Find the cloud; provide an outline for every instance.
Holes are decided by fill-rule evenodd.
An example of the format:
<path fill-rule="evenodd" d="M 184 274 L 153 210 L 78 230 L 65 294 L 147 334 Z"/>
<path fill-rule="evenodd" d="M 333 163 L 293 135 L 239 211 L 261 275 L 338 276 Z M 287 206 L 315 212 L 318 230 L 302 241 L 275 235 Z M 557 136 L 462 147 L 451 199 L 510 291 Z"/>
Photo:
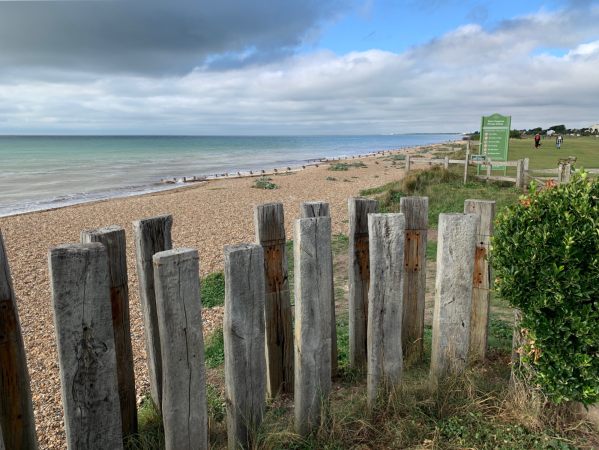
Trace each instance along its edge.
<path fill-rule="evenodd" d="M 205 62 L 208 57 L 222 54 L 237 55 L 237 63 L 243 64 L 249 61 L 265 62 L 286 55 L 302 43 L 304 36 L 317 30 L 323 21 L 329 19 L 347 8 L 345 0 L 263 0 L 256 2 L 237 0 L 114 0 L 110 1 L 96 1 L 0 2 L 0 66 L 14 68 L 70 68 L 76 71 L 161 74 L 170 73 L 186 73 Z"/>
<path fill-rule="evenodd" d="M 61 79 L 57 72 L 55 79 L 0 81 L 0 130 L 7 132 L 30 132 L 236 134 L 369 133 L 454 131 L 477 129 L 481 115 L 496 112 L 513 115 L 512 126 L 521 128 L 562 123 L 572 126 L 586 126 L 599 120 L 596 100 L 599 96 L 599 78 L 595 75 L 599 62 L 599 8 L 590 8 L 581 13 L 574 11 L 544 12 L 507 21 L 490 30 L 477 25 L 462 26 L 428 43 L 402 53 L 374 50 L 337 55 L 326 51 L 289 55 L 255 64 L 229 65 L 226 70 L 198 67 L 185 74 L 160 77 L 124 74 L 107 74 L 99 78 Z M 536 48 L 564 47 L 564 56 L 537 53 Z"/>

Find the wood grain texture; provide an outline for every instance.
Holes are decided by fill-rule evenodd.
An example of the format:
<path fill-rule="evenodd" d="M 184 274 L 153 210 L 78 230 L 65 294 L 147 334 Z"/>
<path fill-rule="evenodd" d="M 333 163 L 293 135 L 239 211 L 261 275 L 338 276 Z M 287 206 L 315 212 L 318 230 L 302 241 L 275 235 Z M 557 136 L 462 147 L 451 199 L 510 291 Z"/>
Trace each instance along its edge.
<path fill-rule="evenodd" d="M 338 371 L 338 358 L 337 341 L 336 318 L 335 292 L 334 285 L 334 271 L 333 269 L 331 284 L 332 288 L 331 299 L 331 372 L 332 378 L 336 378 Z M 330 209 L 328 203 L 320 201 L 302 202 L 300 209 L 300 214 L 301 218 L 324 217 L 330 217 Z"/>
<path fill-rule="evenodd" d="M 405 246 L 403 266 L 404 270 L 404 288 L 402 322 L 402 347 L 406 363 L 421 361 L 423 356 L 425 300 L 426 290 L 426 255 L 428 224 L 428 197 L 401 197 L 400 202 L 400 211 L 405 217 Z"/>
<path fill-rule="evenodd" d="M 37 444 L 30 386 L 24 346 L 18 312 L 7 255 L 5 249 L 3 237 L 0 230 L 0 448 L 5 448 L 18 450 L 37 449 Z"/>
<path fill-rule="evenodd" d="M 162 404 L 162 413 L 165 435 L 165 450 L 202 450 L 208 448 L 208 421 L 204 356 L 199 277 L 199 259 L 197 251 L 193 249 L 176 249 L 157 253 L 153 258 L 156 293 L 156 301 L 160 334 L 166 338 L 161 340 L 163 379 Z"/>
<path fill-rule="evenodd" d="M 81 243 L 99 242 L 106 247 L 109 267 L 109 278 L 112 316 L 117 364 L 118 387 L 121 413 L 123 437 L 137 433 L 137 410 L 135 381 L 130 329 L 129 298 L 126 253 L 126 238 L 124 229 L 117 226 L 81 231 Z"/>
<path fill-rule="evenodd" d="M 51 285 L 56 337 L 58 352 L 67 445 L 69 449 L 123 449 L 114 338 L 111 313 L 108 265 L 106 249 L 101 243 L 63 245 L 50 250 L 49 259 Z"/>
<path fill-rule="evenodd" d="M 294 228 L 295 332 L 295 388 L 294 393 L 295 431 L 305 437 L 319 426 L 323 406 L 326 406 L 331 389 L 331 284 L 332 276 L 331 243 L 331 217 L 317 217 L 296 220 Z"/>
<path fill-rule="evenodd" d="M 470 333 L 470 322 L 472 299 L 472 277 L 476 244 L 476 233 L 480 218 L 474 214 L 440 214 L 438 231 L 437 270 L 435 288 L 435 302 L 433 316 L 433 336 L 430 373 L 433 384 L 438 384 L 439 380 L 449 373 L 458 373 L 464 370 L 468 361 Z"/>
<path fill-rule="evenodd" d="M 369 262 L 368 214 L 378 212 L 378 201 L 364 198 L 350 198 L 348 202 L 349 214 L 349 309 L 349 337 L 350 365 L 360 371 L 365 371 L 367 362 L 367 324 L 369 279 L 370 275 Z"/>
<path fill-rule="evenodd" d="M 172 240 L 171 236 L 172 218 L 169 214 L 145 219 L 133 222 L 136 253 L 136 262 L 138 278 L 140 300 L 143 319 L 151 397 L 159 410 L 161 410 L 162 380 L 162 366 L 160 338 L 157 318 L 153 266 L 152 258 L 156 253 L 172 249 Z"/>
<path fill-rule="evenodd" d="M 464 205 L 464 212 L 478 215 L 480 222 L 477 228 L 476 245 L 473 276 L 473 288 L 472 309 L 470 323 L 470 357 L 472 361 L 481 361 L 485 359 L 487 348 L 490 307 L 491 269 L 489 262 L 490 240 L 493 233 L 493 226 L 495 214 L 495 201 L 466 199 Z"/>
<path fill-rule="evenodd" d="M 265 407 L 266 379 L 264 312 L 265 290 L 264 267 L 264 253 L 261 245 L 251 244 L 225 246 L 225 300 L 223 330 L 224 334 L 225 364 L 225 389 L 227 416 L 228 446 L 230 450 L 253 448 L 256 432 L 262 421 Z"/>
<path fill-rule="evenodd" d="M 402 377 L 403 365 L 402 340 L 402 323 L 404 270 L 405 216 L 401 214 L 372 214 L 368 215 L 369 227 L 370 280 L 368 322 L 368 355 L 367 394 L 368 404 L 371 409 L 375 406 L 378 395 L 390 392 L 399 386 Z"/>
<path fill-rule="evenodd" d="M 254 219 L 256 238 L 256 242 L 262 246 L 264 253 L 265 287 L 266 291 L 265 306 L 265 329 L 267 376 L 267 392 L 270 398 L 282 393 L 291 393 L 293 389 L 293 345 L 292 316 L 288 276 L 288 269 L 286 249 L 286 238 L 284 224 L 284 212 L 282 203 L 270 203 L 256 206 L 254 210 Z"/>

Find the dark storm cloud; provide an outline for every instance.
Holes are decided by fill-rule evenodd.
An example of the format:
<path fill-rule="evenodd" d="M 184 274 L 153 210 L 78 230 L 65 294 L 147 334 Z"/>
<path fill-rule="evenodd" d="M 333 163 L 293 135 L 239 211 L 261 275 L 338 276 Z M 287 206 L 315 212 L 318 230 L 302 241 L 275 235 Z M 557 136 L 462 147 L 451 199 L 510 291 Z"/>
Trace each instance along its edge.
<path fill-rule="evenodd" d="M 235 0 L 117 0 L 113 1 L 82 1 L 0 2 L 0 66 L 15 68 L 56 68 L 81 71 L 156 73 L 184 73 L 204 63 L 207 57 L 230 66 L 256 61 L 266 61 L 288 54 L 301 43 L 307 32 L 313 32 L 321 22 L 342 11 L 347 2 L 343 0 L 264 0 L 259 1 Z"/>

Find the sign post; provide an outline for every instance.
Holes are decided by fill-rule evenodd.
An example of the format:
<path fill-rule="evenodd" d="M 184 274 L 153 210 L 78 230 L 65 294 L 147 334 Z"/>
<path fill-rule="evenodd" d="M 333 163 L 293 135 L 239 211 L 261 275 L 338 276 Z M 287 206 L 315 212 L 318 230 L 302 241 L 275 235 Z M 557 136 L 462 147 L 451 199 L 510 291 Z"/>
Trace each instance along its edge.
<path fill-rule="evenodd" d="M 503 116 L 499 114 L 493 114 L 489 116 L 483 116 L 481 122 L 480 143 L 479 154 L 492 161 L 508 161 L 509 140 L 511 121 L 511 116 Z M 493 166 L 491 170 L 503 170 L 505 175 L 506 170 L 506 166 Z M 480 173 L 480 164 L 477 168 L 477 173 Z"/>

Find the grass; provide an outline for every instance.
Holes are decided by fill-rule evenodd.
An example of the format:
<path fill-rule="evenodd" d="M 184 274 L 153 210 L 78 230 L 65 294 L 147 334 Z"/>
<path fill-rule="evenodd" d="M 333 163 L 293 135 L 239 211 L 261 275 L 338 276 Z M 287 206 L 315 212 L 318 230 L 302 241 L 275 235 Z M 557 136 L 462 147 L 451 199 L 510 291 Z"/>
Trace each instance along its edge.
<path fill-rule="evenodd" d="M 203 307 L 209 308 L 211 307 L 224 305 L 225 291 L 224 272 L 215 272 L 211 273 L 201 280 L 201 299 Z"/>
<path fill-rule="evenodd" d="M 330 165 L 328 170 L 335 171 L 347 171 L 351 168 L 363 168 L 368 167 L 363 162 L 359 161 L 358 162 L 346 163 L 345 162 L 332 164 Z"/>
<path fill-rule="evenodd" d="M 526 158 L 530 158 L 530 169 L 539 169 L 556 168 L 558 163 L 558 159 L 570 156 L 577 156 L 576 168 L 599 168 L 599 138 L 591 137 L 582 137 L 564 136 L 564 141 L 560 150 L 555 149 L 555 139 L 547 138 L 542 140 L 542 144 L 540 149 L 534 149 L 534 138 L 514 139 L 510 140 L 509 159 L 514 160 Z"/>
<path fill-rule="evenodd" d="M 205 363 L 208 368 L 216 368 L 224 364 L 224 338 L 222 326 L 214 331 L 212 335 L 207 338 L 205 345 Z"/>
<path fill-rule="evenodd" d="M 374 197 L 380 201 L 381 212 L 399 212 L 400 200 L 402 196 L 427 196 L 429 200 L 429 227 L 436 228 L 439 213 L 463 212 L 465 199 L 495 200 L 497 211 L 515 202 L 521 193 L 516 189 L 497 182 L 486 182 L 473 179 L 469 179 L 465 186 L 463 182 L 463 175 L 459 169 L 452 168 L 446 170 L 438 166 L 426 170 L 410 172 L 403 180 L 372 189 L 362 190 L 359 195 Z"/>

